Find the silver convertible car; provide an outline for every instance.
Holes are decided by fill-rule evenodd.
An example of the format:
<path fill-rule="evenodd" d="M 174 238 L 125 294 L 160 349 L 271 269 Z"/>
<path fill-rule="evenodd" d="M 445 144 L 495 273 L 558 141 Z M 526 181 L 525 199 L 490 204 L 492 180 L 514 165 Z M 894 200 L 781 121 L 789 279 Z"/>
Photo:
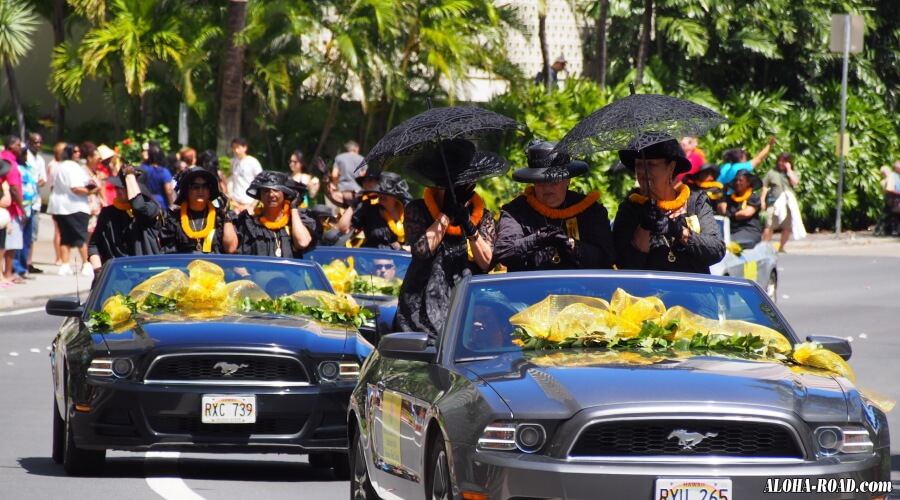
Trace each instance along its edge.
<path fill-rule="evenodd" d="M 871 399 L 854 384 L 848 341 L 832 337 L 798 337 L 759 284 L 744 279 L 703 275 L 614 271 L 504 273 L 465 278 L 454 290 L 446 329 L 439 339 L 411 331 L 386 335 L 364 364 L 349 404 L 351 498 L 517 499 L 743 500 L 768 498 L 885 499 L 890 488 L 889 431 L 885 411 L 890 403 Z"/>

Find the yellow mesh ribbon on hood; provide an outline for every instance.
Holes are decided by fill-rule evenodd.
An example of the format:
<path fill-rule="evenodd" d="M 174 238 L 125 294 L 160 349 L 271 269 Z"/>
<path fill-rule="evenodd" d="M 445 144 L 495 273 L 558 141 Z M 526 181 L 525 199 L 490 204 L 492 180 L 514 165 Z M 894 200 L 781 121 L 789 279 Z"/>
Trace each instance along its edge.
<path fill-rule="evenodd" d="M 306 290 L 299 291 L 287 297 L 309 307 L 320 307 L 334 312 L 355 315 L 360 312 L 360 307 L 352 297 L 348 295 L 334 294 L 320 290 Z"/>
<path fill-rule="evenodd" d="M 679 325 L 672 340 L 691 339 L 696 332 L 714 335 L 731 335 L 735 333 L 748 333 L 759 337 L 771 347 L 780 353 L 788 353 L 792 347 L 789 341 L 780 333 L 772 329 L 756 324 L 739 320 L 727 320 L 721 321 L 708 318 L 692 312 L 680 306 L 674 306 L 666 310 L 662 318 L 662 323 L 667 323 L 671 320 L 679 320 Z"/>
<path fill-rule="evenodd" d="M 152 294 L 171 299 L 178 299 L 178 297 L 187 286 L 189 279 L 187 275 L 181 271 L 176 269 L 169 269 L 151 277 L 134 287 L 129 294 L 130 298 L 140 306 L 148 295 Z"/>
<path fill-rule="evenodd" d="M 270 296 L 254 282 L 249 280 L 239 280 L 227 284 L 226 286 L 229 306 L 234 306 L 239 303 L 245 297 L 255 301 L 271 298 Z"/>
<path fill-rule="evenodd" d="M 608 304 L 605 300 L 590 297 L 571 295 L 549 295 L 543 300 L 512 316 L 509 321 L 512 325 L 522 327 L 534 337 L 545 338 L 552 341 L 560 341 L 571 335 L 567 325 L 581 322 L 575 316 L 579 313 L 586 313 L 587 309 L 583 308 L 571 309 L 565 316 L 560 313 L 571 305 L 580 304 L 596 310 L 603 311 L 608 309 Z"/>
<path fill-rule="evenodd" d="M 120 294 L 117 294 L 106 299 L 101 307 L 101 311 L 107 313 L 110 318 L 110 323 L 109 327 L 114 331 L 128 329 L 123 327 L 129 324 L 132 319 L 132 312 L 126 303 L 126 297 Z"/>

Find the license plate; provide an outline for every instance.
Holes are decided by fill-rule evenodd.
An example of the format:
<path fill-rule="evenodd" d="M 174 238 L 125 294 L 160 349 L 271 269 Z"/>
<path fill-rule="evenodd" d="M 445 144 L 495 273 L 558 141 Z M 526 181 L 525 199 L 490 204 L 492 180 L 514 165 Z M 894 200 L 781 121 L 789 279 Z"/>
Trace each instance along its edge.
<path fill-rule="evenodd" d="M 695 478 L 657 478 L 655 484 L 655 500 L 734 500 L 731 495 L 732 480 L 717 478 L 713 479 Z"/>
<path fill-rule="evenodd" d="M 257 413 L 255 396 L 218 396 L 204 395 L 202 399 L 201 407 L 202 423 L 215 424 L 240 424 L 255 423 Z"/>

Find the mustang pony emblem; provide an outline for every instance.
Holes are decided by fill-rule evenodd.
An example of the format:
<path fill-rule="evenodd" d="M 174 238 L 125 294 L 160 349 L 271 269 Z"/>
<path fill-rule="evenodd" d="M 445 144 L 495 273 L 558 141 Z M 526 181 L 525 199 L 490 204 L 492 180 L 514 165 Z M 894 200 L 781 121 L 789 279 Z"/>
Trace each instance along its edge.
<path fill-rule="evenodd" d="M 214 365 L 213 369 L 220 369 L 223 375 L 227 377 L 231 376 L 236 373 L 239 369 L 244 368 L 250 366 L 246 364 L 238 364 L 221 361 Z"/>
<path fill-rule="evenodd" d="M 682 429 L 678 429 L 671 432 L 667 438 L 667 439 L 671 439 L 674 437 L 678 437 L 679 445 L 686 449 L 691 449 L 696 445 L 706 438 L 712 437 L 716 437 L 718 433 L 710 432 L 703 434 L 696 432 L 692 432 Z"/>

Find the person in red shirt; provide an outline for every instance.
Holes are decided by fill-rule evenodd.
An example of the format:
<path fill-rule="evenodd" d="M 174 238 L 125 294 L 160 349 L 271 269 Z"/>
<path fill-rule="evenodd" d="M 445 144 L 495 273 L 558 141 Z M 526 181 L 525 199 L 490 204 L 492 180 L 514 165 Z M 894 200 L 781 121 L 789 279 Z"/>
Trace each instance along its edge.
<path fill-rule="evenodd" d="M 22 180 L 17 161 L 22 152 L 23 145 L 21 139 L 14 135 L 9 135 L 4 142 L 5 148 L 0 154 L 0 158 L 7 161 L 11 167 L 4 177 L 0 178 L 0 183 L 4 182 L 8 184 L 11 197 L 11 203 L 6 209 L 9 213 L 11 221 L 6 229 L 5 240 L 0 253 L 3 262 L 2 273 L 0 277 L 0 284 L 15 283 L 20 284 L 24 283 L 24 279 L 14 274 L 13 260 L 16 250 L 21 250 L 23 245 L 23 238 L 22 229 L 24 216 L 22 190 Z"/>
<path fill-rule="evenodd" d="M 679 174 L 675 177 L 675 182 L 682 182 L 685 175 L 692 175 L 698 172 L 702 165 L 706 163 L 705 154 L 698 146 L 698 138 L 695 136 L 687 136 L 681 139 L 680 145 L 691 165 L 691 169 L 685 173 Z"/>

